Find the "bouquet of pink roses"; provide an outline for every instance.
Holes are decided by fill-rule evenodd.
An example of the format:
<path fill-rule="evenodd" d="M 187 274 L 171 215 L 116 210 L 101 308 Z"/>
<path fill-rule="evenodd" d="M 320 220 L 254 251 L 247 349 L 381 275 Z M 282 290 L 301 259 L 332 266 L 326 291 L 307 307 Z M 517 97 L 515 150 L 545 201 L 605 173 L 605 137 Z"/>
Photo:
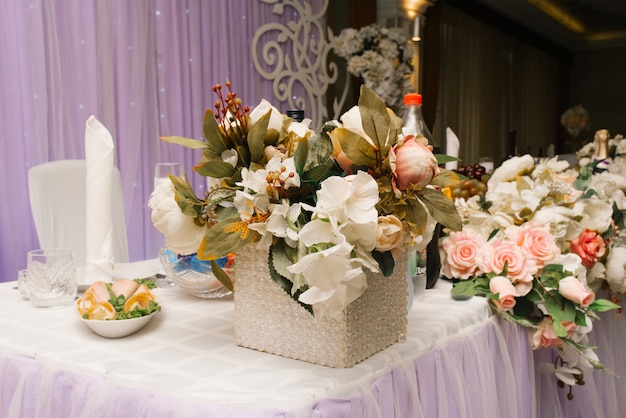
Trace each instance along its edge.
<path fill-rule="evenodd" d="M 615 304 L 607 300 L 596 298 L 595 292 L 587 286 L 587 271 L 603 254 L 606 236 L 612 235 L 611 206 L 591 195 L 587 195 L 573 187 L 578 173 L 555 159 L 536 165 L 530 155 L 510 159 L 494 172 L 484 198 L 476 197 L 467 201 L 456 201 L 457 207 L 464 220 L 463 231 L 452 232 L 440 242 L 443 250 L 442 274 L 454 280 L 453 294 L 469 296 L 484 295 L 495 310 L 505 317 L 529 329 L 532 349 L 551 348 L 557 350 L 557 359 L 550 367 L 561 383 L 571 386 L 582 383 L 585 369 L 603 367 L 592 348 L 588 346 L 587 334 L 591 329 L 591 322 L 596 313 L 617 308 Z"/>

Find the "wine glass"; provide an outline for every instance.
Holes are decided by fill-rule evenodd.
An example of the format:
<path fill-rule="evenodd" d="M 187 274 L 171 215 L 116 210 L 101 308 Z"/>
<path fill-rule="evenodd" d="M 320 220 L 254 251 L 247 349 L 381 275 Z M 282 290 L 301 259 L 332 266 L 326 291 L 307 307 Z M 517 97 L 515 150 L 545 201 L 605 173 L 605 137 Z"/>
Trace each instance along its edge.
<path fill-rule="evenodd" d="M 158 163 L 155 165 L 154 184 L 154 189 L 156 189 L 161 183 L 166 181 L 168 182 L 171 181 L 168 176 L 171 174 L 178 177 L 184 177 L 183 163 L 167 163 Z M 175 286 L 175 283 L 166 275 L 157 275 L 158 284 L 162 286 Z"/>

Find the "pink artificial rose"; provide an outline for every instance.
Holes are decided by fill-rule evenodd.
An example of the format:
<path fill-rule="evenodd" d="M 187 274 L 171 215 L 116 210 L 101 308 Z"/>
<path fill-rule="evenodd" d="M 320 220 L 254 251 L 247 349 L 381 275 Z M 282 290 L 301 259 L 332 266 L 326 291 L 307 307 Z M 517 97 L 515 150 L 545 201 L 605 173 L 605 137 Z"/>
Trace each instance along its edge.
<path fill-rule="evenodd" d="M 538 270 L 537 266 L 533 259 L 517 245 L 512 241 L 505 239 L 493 239 L 480 249 L 477 259 L 478 263 L 483 272 L 494 272 L 499 275 L 507 264 L 507 275 L 509 279 L 514 285 L 516 289 L 516 296 L 525 296 L 532 288 L 533 276 Z"/>
<path fill-rule="evenodd" d="M 513 233 L 512 240 L 533 258 L 539 270 L 560 254 L 560 250 L 556 244 L 551 234 L 548 226 L 530 222 L 528 222 L 518 229 Z"/>
<path fill-rule="evenodd" d="M 606 245 L 602 237 L 596 232 L 586 229 L 585 229 L 578 238 L 572 240 L 570 244 L 572 252 L 580 256 L 582 260 L 582 264 L 591 269 L 595 264 L 605 253 L 606 249 Z"/>
<path fill-rule="evenodd" d="M 397 144 L 391 148 L 389 153 L 391 166 L 396 187 L 400 190 L 405 190 L 411 187 L 418 189 L 422 189 L 428 185 L 434 176 L 439 175 L 439 169 L 436 158 L 428 147 L 418 142 L 412 137 L 405 140 L 401 145 Z"/>
<path fill-rule="evenodd" d="M 481 235 L 470 230 L 461 230 L 463 231 L 453 232 L 441 242 L 445 255 L 445 259 L 442 265 L 442 269 L 445 276 L 449 278 L 455 278 L 461 280 L 466 280 L 480 272 L 476 259 L 478 250 L 486 243 Z"/>
<path fill-rule="evenodd" d="M 516 289 L 507 277 L 499 276 L 494 276 L 489 283 L 490 291 L 494 294 L 498 295 L 498 299 L 490 299 L 498 309 L 502 311 L 506 311 L 512 309 L 516 303 L 515 297 Z"/>
<path fill-rule="evenodd" d="M 561 295 L 567 299 L 580 305 L 584 308 L 588 307 L 595 299 L 595 293 L 586 287 L 574 276 L 569 276 L 560 280 L 558 290 Z"/>
<path fill-rule="evenodd" d="M 539 327 L 532 336 L 532 349 L 536 350 L 540 348 L 557 347 L 563 343 L 563 340 L 556 335 L 553 329 L 552 320 L 550 317 L 545 317 L 539 325 Z M 562 322 L 567 332 L 567 336 L 571 337 L 576 327 L 576 324 L 572 322 Z"/>

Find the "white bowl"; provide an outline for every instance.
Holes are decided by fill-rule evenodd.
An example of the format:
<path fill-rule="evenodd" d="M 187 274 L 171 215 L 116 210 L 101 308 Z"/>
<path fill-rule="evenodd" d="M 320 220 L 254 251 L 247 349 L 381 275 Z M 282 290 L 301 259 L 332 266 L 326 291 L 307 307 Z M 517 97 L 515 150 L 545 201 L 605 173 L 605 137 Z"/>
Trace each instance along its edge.
<path fill-rule="evenodd" d="M 77 312 L 80 320 L 84 323 L 96 334 L 108 338 L 121 338 L 132 334 L 138 331 L 149 323 L 152 319 L 159 311 L 152 312 L 152 314 L 136 318 L 121 320 L 90 320 L 82 318 Z"/>

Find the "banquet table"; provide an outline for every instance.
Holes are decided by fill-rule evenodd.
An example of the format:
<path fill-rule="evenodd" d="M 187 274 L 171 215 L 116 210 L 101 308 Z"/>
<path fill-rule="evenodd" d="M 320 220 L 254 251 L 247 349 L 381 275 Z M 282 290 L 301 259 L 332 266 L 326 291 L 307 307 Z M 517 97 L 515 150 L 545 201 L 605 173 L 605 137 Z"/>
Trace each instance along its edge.
<path fill-rule="evenodd" d="M 457 302 L 450 297 L 450 283 L 441 281 L 414 303 L 409 313 L 406 340 L 395 344 L 351 368 L 340 369 L 311 364 L 236 346 L 233 328 L 233 297 L 211 300 L 199 299 L 176 287 L 154 289 L 163 308 L 145 328 L 125 338 L 109 339 L 97 336 L 82 323 L 72 308 L 38 309 L 22 299 L 13 281 L 0 284 L 0 417 L 386 417 L 617 417 L 626 409 L 625 358 L 622 349 L 626 343 L 625 324 L 613 313 L 603 313 L 591 334 L 592 342 L 600 345 L 597 354 L 612 372 L 595 371 L 585 377 L 586 385 L 574 388 L 574 400 L 566 400 L 567 389 L 559 389 L 553 376 L 541 372 L 540 362 L 550 361 L 550 351 L 532 352 L 524 329 L 491 314 L 485 299 L 477 297 Z M 132 275 L 151 274 L 159 267 L 150 262 L 132 263 Z"/>

